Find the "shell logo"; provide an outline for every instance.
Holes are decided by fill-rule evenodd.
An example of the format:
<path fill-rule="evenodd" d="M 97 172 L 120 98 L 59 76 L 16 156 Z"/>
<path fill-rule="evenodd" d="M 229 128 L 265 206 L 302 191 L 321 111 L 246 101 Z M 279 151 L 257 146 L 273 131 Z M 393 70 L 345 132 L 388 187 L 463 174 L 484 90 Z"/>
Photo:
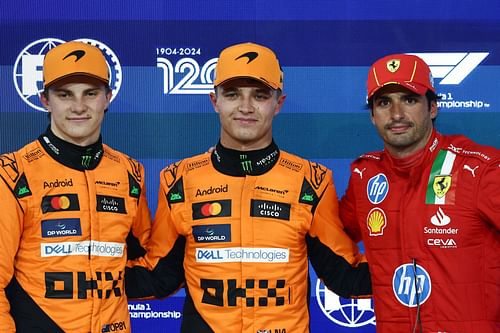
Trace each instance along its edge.
<path fill-rule="evenodd" d="M 387 219 L 385 214 L 383 210 L 379 208 L 376 207 L 371 210 L 368 214 L 367 219 L 367 226 L 369 230 L 369 235 L 372 236 L 378 236 L 383 235 L 384 230 L 387 225 Z"/>

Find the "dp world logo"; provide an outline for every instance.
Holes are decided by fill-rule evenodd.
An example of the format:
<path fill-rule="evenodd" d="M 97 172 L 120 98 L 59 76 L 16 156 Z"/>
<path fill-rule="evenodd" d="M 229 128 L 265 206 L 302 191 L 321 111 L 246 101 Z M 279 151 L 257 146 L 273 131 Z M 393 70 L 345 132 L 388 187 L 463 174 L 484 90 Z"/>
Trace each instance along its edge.
<path fill-rule="evenodd" d="M 31 107 L 41 111 L 45 111 L 39 99 L 39 95 L 43 90 L 43 74 L 42 70 L 44 55 L 51 49 L 60 44 L 66 41 L 54 38 L 46 38 L 37 40 L 29 44 L 20 52 L 15 62 L 13 72 L 13 79 L 16 90 L 21 98 Z M 110 75 L 110 86 L 113 92 L 111 101 L 117 96 L 122 82 L 122 73 L 121 66 L 117 57 L 113 51 L 108 46 L 101 42 L 93 39 L 82 38 L 76 40 L 83 42 L 88 43 L 97 47 L 102 51 L 107 61 Z"/>
<path fill-rule="evenodd" d="M 316 290 L 316 299 L 319 306 L 325 315 L 333 322 L 338 325 L 351 328 L 362 327 L 368 325 L 375 325 L 375 318 L 372 300 L 370 299 L 345 299 L 340 297 L 331 291 L 327 289 L 320 279 L 317 279 Z"/>

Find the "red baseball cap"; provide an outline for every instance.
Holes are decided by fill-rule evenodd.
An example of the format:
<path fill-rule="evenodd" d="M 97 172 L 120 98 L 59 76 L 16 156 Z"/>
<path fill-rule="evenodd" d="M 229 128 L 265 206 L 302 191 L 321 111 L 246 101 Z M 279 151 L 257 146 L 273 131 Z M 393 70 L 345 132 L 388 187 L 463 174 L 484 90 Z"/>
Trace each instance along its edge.
<path fill-rule="evenodd" d="M 420 58 L 414 55 L 404 54 L 393 54 L 384 57 L 376 61 L 371 67 L 368 74 L 367 87 L 367 98 L 368 100 L 381 88 L 387 85 L 394 84 L 400 85 L 420 95 L 424 95 L 429 90 L 436 93 L 433 83 L 433 78 L 429 66 Z"/>
<path fill-rule="evenodd" d="M 283 74 L 278 59 L 272 50 L 264 46 L 253 43 L 241 43 L 226 48 L 220 53 L 215 71 L 214 87 L 236 78 L 252 78 L 262 82 L 273 89 L 279 89 L 283 90 Z"/>

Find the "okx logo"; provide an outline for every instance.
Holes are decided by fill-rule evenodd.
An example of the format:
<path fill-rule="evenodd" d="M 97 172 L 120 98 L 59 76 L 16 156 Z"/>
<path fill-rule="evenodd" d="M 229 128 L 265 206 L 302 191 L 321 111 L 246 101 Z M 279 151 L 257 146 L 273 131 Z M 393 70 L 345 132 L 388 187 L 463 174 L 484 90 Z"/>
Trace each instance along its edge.
<path fill-rule="evenodd" d="M 16 90 L 21 98 L 31 107 L 40 111 L 46 111 L 39 100 L 39 95 L 43 90 L 43 60 L 46 53 L 51 49 L 66 41 L 54 38 L 43 38 L 35 41 L 26 46 L 19 54 L 13 67 L 13 79 Z M 114 52 L 105 44 L 96 40 L 83 38 L 76 40 L 96 46 L 102 51 L 107 61 L 110 75 L 110 86 L 113 92 L 111 101 L 116 97 L 120 89 L 122 81 L 122 72 L 120 63 Z"/>
<path fill-rule="evenodd" d="M 454 52 L 450 53 L 411 53 L 423 59 L 429 65 L 433 78 L 443 78 L 438 84 L 447 85 L 458 85 L 490 54 L 487 52 Z"/>

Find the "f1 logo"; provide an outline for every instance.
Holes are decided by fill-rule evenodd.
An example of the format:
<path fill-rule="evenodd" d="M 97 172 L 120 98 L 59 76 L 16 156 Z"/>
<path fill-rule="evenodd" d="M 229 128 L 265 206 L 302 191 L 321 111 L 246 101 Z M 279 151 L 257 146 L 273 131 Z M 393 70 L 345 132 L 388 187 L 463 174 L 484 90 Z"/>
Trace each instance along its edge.
<path fill-rule="evenodd" d="M 438 83 L 444 85 L 459 85 L 489 54 L 489 52 L 455 52 L 451 53 L 409 53 L 415 55 L 423 59 L 429 65 L 433 78 L 444 78 Z"/>

